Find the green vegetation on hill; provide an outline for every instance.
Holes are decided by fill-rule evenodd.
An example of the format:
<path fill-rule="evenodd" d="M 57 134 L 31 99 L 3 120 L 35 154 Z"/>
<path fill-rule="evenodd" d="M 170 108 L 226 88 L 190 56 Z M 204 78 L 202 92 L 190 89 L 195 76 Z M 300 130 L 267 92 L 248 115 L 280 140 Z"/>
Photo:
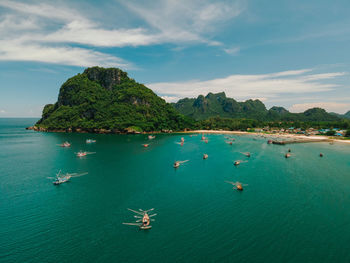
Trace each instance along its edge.
<path fill-rule="evenodd" d="M 49 130 L 66 129 L 80 129 L 88 131 L 92 131 L 95 129 L 108 129 L 123 132 L 127 130 L 144 131 L 177 130 L 181 130 L 185 128 L 191 128 L 192 123 L 190 119 L 180 114 L 171 106 L 145 86 L 128 77 L 127 73 L 115 68 L 107 68 L 94 67 L 86 69 L 82 74 L 79 74 L 67 80 L 62 86 L 59 93 L 58 100 L 55 104 L 49 104 L 44 107 L 42 118 L 38 122 L 36 126 Z"/>
<path fill-rule="evenodd" d="M 340 118 L 350 119 L 350 111 L 349 111 L 344 114 L 340 114 L 332 112 L 330 114 L 334 115 Z"/>
<path fill-rule="evenodd" d="M 311 121 L 339 121 L 341 118 L 328 113 L 324 109 L 318 108 L 310 109 L 302 113 L 291 113 L 283 107 L 273 107 L 269 110 L 267 110 L 264 104 L 259 100 L 248 100 L 244 102 L 238 102 L 231 98 L 227 98 L 224 92 L 215 94 L 210 93 L 206 96 L 201 95 L 196 98 L 187 98 L 179 100 L 178 102 L 173 104 L 176 109 L 181 113 L 196 120 L 204 120 L 211 117 L 232 118 L 244 118 L 253 119 L 261 121 L 302 121 L 306 122 Z"/>
<path fill-rule="evenodd" d="M 227 98 L 224 92 L 214 94 L 209 92 L 207 96 L 200 95 L 196 99 L 192 98 L 191 99 L 187 98 L 179 100 L 178 102 L 173 104 L 174 106 L 179 112 L 196 120 L 202 120 L 217 116 L 225 118 L 245 118 L 260 119 L 264 119 L 267 112 L 267 110 L 262 102 L 258 100 L 248 100 L 244 102 L 238 102 L 231 98 Z"/>
<path fill-rule="evenodd" d="M 267 127 L 280 129 L 281 128 L 287 129 L 291 127 L 298 128 L 305 130 L 309 128 L 321 129 L 334 128 L 338 128 L 348 130 L 350 130 L 350 126 L 350 120 L 332 121 L 269 121 L 263 121 L 252 119 L 237 119 L 229 118 L 213 117 L 208 119 L 199 121 L 196 122 L 195 127 L 196 129 L 233 130 L 242 130 L 244 131 L 248 128 L 260 128 Z M 350 135 L 350 131 L 349 132 L 349 137 Z"/>

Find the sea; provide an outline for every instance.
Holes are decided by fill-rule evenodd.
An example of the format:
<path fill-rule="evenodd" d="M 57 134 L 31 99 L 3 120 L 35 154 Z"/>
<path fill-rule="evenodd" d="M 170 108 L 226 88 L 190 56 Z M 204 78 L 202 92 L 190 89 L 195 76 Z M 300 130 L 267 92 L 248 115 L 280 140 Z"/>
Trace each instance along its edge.
<path fill-rule="evenodd" d="M 340 143 L 313 143 L 282 145 L 267 145 L 267 138 L 253 135 L 229 135 L 207 134 L 208 144 L 201 140 L 201 135 L 181 134 L 157 134 L 155 139 L 149 140 L 147 135 L 114 135 L 66 133 L 47 133 L 24 130 L 28 126 L 33 125 L 37 119 L 1 118 L 0 123 L 0 262 L 221 262 L 350 262 L 350 144 Z M 138 211 L 152 209 L 152 229 L 140 230 L 138 226 L 124 225 L 139 220 L 128 208 Z M 64 173 L 89 173 L 59 185 L 53 185 L 54 176 L 60 171 Z M 240 192 L 227 182 L 242 182 L 244 190 Z M 80 150 L 94 153 L 82 158 L 75 156 Z M 65 141 L 72 142 L 70 149 L 58 146 Z M 173 166 L 174 161 L 185 161 L 176 170 Z M 97 143 L 85 144 L 88 138 L 95 139 Z M 290 148 L 291 158 L 283 157 Z M 241 160 L 240 166 L 233 165 L 236 160 Z M 251 157 L 244 156 L 245 152 L 251 152 Z M 182 147 L 180 142 L 182 136 L 185 140 Z M 203 160 L 203 154 L 208 154 L 208 158 Z M 231 146 L 228 139 L 235 139 Z M 143 147 L 146 142 L 150 147 Z"/>

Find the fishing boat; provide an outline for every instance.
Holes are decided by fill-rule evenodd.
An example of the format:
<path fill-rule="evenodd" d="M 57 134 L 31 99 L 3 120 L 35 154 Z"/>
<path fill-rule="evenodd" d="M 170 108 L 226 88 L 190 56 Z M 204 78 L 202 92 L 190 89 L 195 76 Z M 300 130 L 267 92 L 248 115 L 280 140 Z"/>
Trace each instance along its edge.
<path fill-rule="evenodd" d="M 96 140 L 92 139 L 87 139 L 86 142 L 87 144 L 96 143 Z"/>
<path fill-rule="evenodd" d="M 82 151 L 78 151 L 80 152 L 76 153 L 77 157 L 84 157 L 89 154 L 94 154 L 97 152 L 90 152 Z"/>
<path fill-rule="evenodd" d="M 184 142 L 185 141 L 184 137 L 181 137 L 181 142 Z"/>
<path fill-rule="evenodd" d="M 272 144 L 273 141 L 272 140 L 268 140 L 267 142 L 268 144 Z"/>
<path fill-rule="evenodd" d="M 290 153 L 286 153 L 285 156 L 285 158 L 287 158 L 291 157 L 291 154 Z"/>
<path fill-rule="evenodd" d="M 208 158 L 208 154 L 203 154 L 203 159 L 207 159 Z"/>
<path fill-rule="evenodd" d="M 233 144 L 232 141 L 226 141 L 227 144 L 232 145 Z"/>
<path fill-rule="evenodd" d="M 65 142 L 59 145 L 62 147 L 70 147 L 71 145 L 71 143 L 70 143 L 66 141 L 67 142 Z"/>
<path fill-rule="evenodd" d="M 237 166 L 242 162 L 238 161 L 235 161 L 234 164 L 236 166 Z"/>
<path fill-rule="evenodd" d="M 149 135 L 148 138 L 149 140 L 154 139 L 155 139 L 155 136 Z"/>
<path fill-rule="evenodd" d="M 180 165 L 181 164 L 189 161 L 190 160 L 186 160 L 184 161 L 175 161 L 173 165 L 174 168 L 178 168 Z"/>
<path fill-rule="evenodd" d="M 143 148 L 144 146 L 145 148 L 150 146 L 148 145 L 150 144 L 143 144 Z"/>
<path fill-rule="evenodd" d="M 178 168 L 180 166 L 180 162 L 179 161 L 175 161 L 173 165 L 174 168 Z"/>
<path fill-rule="evenodd" d="M 56 179 L 53 182 L 54 185 L 59 185 L 66 182 L 69 182 L 72 177 L 76 177 L 85 175 L 88 173 L 79 173 L 81 174 L 75 173 L 71 173 L 62 174 L 60 169 L 58 175 L 57 173 L 55 178 L 51 177 L 48 177 L 48 179 Z"/>
<path fill-rule="evenodd" d="M 83 157 L 87 155 L 87 152 L 80 151 L 76 154 L 77 156 L 78 157 Z"/>
<path fill-rule="evenodd" d="M 247 186 L 247 184 L 243 184 L 237 181 L 238 182 L 225 181 L 225 182 L 233 185 L 234 186 L 233 189 L 241 191 L 243 191 L 243 185 L 246 186 Z"/>
<path fill-rule="evenodd" d="M 245 152 L 247 153 L 242 153 L 247 157 L 251 157 L 251 156 L 250 152 Z"/>
<path fill-rule="evenodd" d="M 137 219 L 135 222 L 131 223 L 123 223 L 124 225 L 128 225 L 137 226 L 142 230 L 147 230 L 152 228 L 151 224 L 150 226 L 151 221 L 155 221 L 155 219 L 150 218 L 153 217 L 157 215 L 157 214 L 148 215 L 149 212 L 154 210 L 154 208 L 150 209 L 145 211 L 141 209 L 138 210 L 140 211 L 133 210 L 129 208 L 128 209 L 128 210 L 136 214 L 138 214 L 133 216 Z"/>
<path fill-rule="evenodd" d="M 323 157 L 323 153 L 320 153 L 319 156 L 322 157 Z"/>

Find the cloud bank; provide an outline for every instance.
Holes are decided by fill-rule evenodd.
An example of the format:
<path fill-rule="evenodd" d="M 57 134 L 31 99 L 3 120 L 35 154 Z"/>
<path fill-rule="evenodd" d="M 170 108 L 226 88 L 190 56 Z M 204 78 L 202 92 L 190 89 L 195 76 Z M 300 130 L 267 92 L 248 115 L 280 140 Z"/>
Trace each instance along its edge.
<path fill-rule="evenodd" d="M 339 85 L 328 82 L 347 74 L 343 72 L 337 72 L 317 74 L 313 73 L 312 69 L 302 69 L 300 70 L 293 70 L 266 74 L 248 75 L 242 75 L 238 74 L 232 75 L 226 77 L 203 81 L 194 80 L 183 82 L 171 82 L 151 83 L 147 85 L 157 93 L 160 94 L 170 102 L 176 101 L 180 98 L 189 97 L 196 97 L 201 94 L 206 94 L 210 92 L 225 92 L 227 96 L 240 100 L 254 98 L 263 98 L 266 100 L 284 95 L 286 96 L 295 94 L 299 95 L 317 93 L 330 91 L 335 89 Z"/>
<path fill-rule="evenodd" d="M 120 27 L 116 22 L 115 28 L 109 28 L 100 21 L 93 21 L 89 16 L 67 5 L 55 5 L 47 3 L 27 3 L 2 0 L 0 6 L 6 13 L 0 16 L 0 60 L 7 61 L 30 61 L 87 67 L 95 65 L 111 67 L 133 68 L 132 63 L 126 61 L 119 57 L 96 50 L 92 47 L 102 48 L 111 47 L 115 48 L 144 46 L 168 43 L 179 44 L 203 43 L 209 45 L 223 45 L 218 42 L 210 39 L 210 33 L 216 30 L 216 26 L 239 15 L 243 9 L 239 1 L 221 1 L 213 3 L 208 0 L 203 1 L 195 0 L 182 0 L 176 1 L 166 0 L 143 3 L 139 1 L 126 1 L 120 3 L 130 15 L 142 21 L 141 26 L 131 25 L 127 27 Z"/>

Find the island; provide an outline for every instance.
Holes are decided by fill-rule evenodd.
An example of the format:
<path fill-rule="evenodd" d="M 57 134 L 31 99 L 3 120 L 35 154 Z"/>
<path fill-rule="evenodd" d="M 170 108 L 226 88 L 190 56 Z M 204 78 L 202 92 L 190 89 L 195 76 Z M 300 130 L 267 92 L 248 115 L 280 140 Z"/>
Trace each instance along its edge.
<path fill-rule="evenodd" d="M 214 94 L 210 93 L 205 96 L 200 95 L 196 98 L 184 98 L 175 103 L 168 103 L 144 85 L 129 77 L 128 73 L 116 68 L 91 67 L 67 80 L 60 88 L 57 102 L 53 104 L 47 104 L 43 109 L 42 117 L 34 126 L 26 128 L 37 131 L 55 132 L 108 133 L 146 133 L 173 132 L 199 130 L 256 131 L 286 133 L 336 135 L 346 137 L 350 136 L 350 119 L 345 116 L 328 112 L 320 108 L 313 108 L 301 113 L 292 113 L 282 107 L 275 106 L 267 109 L 263 102 L 251 99 L 239 102 L 232 98 L 228 98 L 224 92 Z"/>

